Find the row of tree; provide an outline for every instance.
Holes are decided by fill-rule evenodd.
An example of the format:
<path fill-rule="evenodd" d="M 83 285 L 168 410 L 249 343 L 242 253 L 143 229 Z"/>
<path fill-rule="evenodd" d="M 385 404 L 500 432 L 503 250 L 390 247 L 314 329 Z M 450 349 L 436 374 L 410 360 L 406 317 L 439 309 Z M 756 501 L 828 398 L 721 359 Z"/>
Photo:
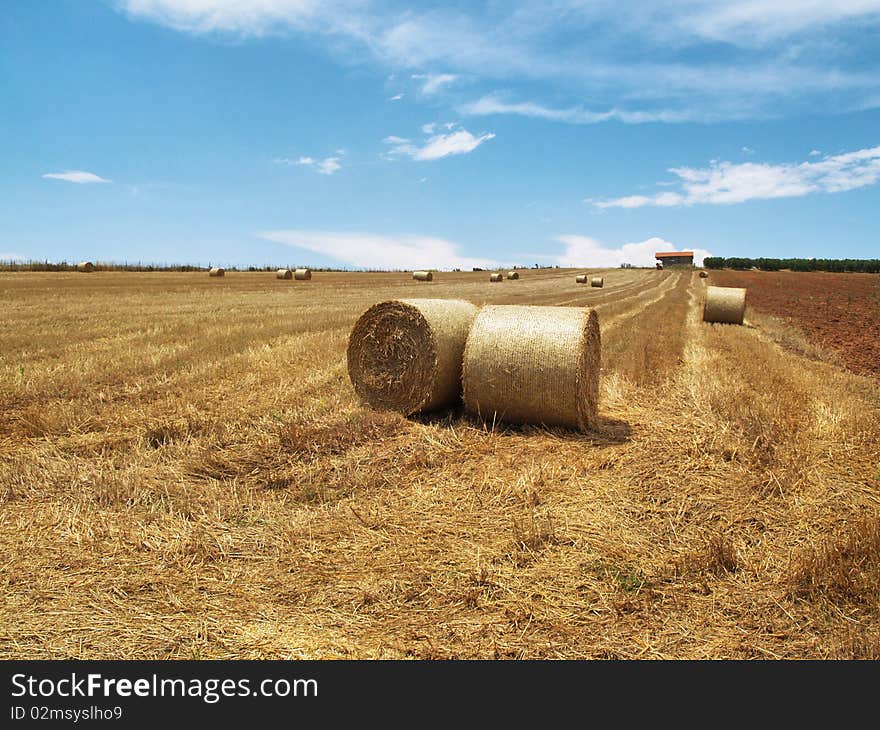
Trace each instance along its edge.
<path fill-rule="evenodd" d="M 880 273 L 880 259 L 814 259 L 796 258 L 782 259 L 774 258 L 706 257 L 703 263 L 704 267 L 710 269 L 720 269 L 725 268 L 743 270 L 755 268 L 766 271 L 776 271 L 786 269 L 797 271 L 852 272 L 871 273 Z"/>

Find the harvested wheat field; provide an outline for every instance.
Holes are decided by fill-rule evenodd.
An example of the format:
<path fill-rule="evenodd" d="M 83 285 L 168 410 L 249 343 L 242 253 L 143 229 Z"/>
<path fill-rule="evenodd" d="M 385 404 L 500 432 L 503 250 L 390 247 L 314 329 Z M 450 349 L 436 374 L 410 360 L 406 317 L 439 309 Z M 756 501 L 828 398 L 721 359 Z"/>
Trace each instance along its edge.
<path fill-rule="evenodd" d="M 0 571 L 0 658 L 879 658 L 880 642 L 880 382 L 779 344 L 781 323 L 747 313 L 744 326 L 702 323 L 705 282 L 692 271 L 605 270 L 603 289 L 577 286 L 573 270 L 531 270 L 514 286 L 491 287 L 484 273 L 444 273 L 428 285 L 406 274 L 319 273 L 308 287 L 278 287 L 267 274 L 238 272 L 219 281 L 197 273 L 0 273 Z M 358 400 L 345 368 L 348 336 L 359 315 L 379 301 L 420 297 L 485 303 L 595 306 L 600 322 L 602 350 L 597 424 L 589 432 L 483 423 L 459 409 L 408 418 L 372 410 Z M 750 287 L 747 305 L 761 301 Z"/>

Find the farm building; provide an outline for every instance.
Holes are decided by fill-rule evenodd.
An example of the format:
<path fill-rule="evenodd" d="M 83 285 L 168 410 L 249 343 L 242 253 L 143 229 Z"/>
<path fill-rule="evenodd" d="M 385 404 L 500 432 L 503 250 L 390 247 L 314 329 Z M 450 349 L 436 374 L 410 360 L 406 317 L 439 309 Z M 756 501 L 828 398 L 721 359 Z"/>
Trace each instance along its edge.
<path fill-rule="evenodd" d="M 655 254 L 655 258 L 665 267 L 674 266 L 693 266 L 693 251 L 682 251 L 680 252 L 659 252 Z"/>

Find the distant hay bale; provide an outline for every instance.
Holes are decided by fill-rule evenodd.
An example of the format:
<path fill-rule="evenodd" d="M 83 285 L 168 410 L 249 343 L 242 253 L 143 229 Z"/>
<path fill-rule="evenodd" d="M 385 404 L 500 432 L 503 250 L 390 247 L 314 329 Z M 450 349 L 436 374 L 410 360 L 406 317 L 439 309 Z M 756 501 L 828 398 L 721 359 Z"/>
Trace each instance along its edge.
<path fill-rule="evenodd" d="M 307 268 L 297 268 L 294 273 L 294 280 L 311 280 L 312 276 L 311 270 Z"/>
<path fill-rule="evenodd" d="M 591 277 L 590 282 L 591 287 L 603 288 L 604 284 L 604 277 Z"/>
<path fill-rule="evenodd" d="M 490 282 L 502 282 L 503 280 L 503 275 L 500 273 L 491 273 L 489 279 Z"/>
<path fill-rule="evenodd" d="M 518 272 L 516 271 L 509 271 L 507 275 L 507 279 L 512 280 L 518 280 L 520 277 Z"/>
<path fill-rule="evenodd" d="M 76 268 L 77 271 L 80 272 L 90 273 L 95 271 L 95 267 L 93 263 L 89 261 L 85 261 L 77 263 Z"/>
<path fill-rule="evenodd" d="M 284 268 L 277 270 L 276 275 L 277 279 L 289 280 L 293 278 L 293 272 L 289 269 Z"/>
<path fill-rule="evenodd" d="M 396 411 L 406 415 L 453 405 L 460 397 L 462 356 L 470 327 L 478 309 L 467 301 L 431 299 L 405 299 L 382 302 L 370 308 L 359 318 L 350 334 L 347 351 L 347 361 L 349 376 L 358 396 L 376 409 Z"/>
<path fill-rule="evenodd" d="M 209 276 L 214 277 L 221 277 L 225 276 L 225 269 L 218 267 L 214 267 L 209 270 Z"/>
<path fill-rule="evenodd" d="M 699 273 L 699 277 L 702 278 L 706 278 L 708 277 L 708 273 L 705 271 L 700 271 Z"/>
<path fill-rule="evenodd" d="M 463 362 L 463 394 L 467 412 L 489 421 L 500 420 L 517 423 L 588 429 L 596 423 L 599 392 L 600 355 L 600 332 L 596 312 L 590 308 L 525 306 L 487 306 L 482 308 L 473 323 L 466 344 Z"/>
<path fill-rule="evenodd" d="M 581 274 L 576 276 L 576 283 L 582 284 L 586 284 L 588 281 L 588 275 L 585 274 Z"/>
<path fill-rule="evenodd" d="M 703 311 L 703 322 L 742 324 L 744 319 L 746 292 L 746 288 L 706 286 L 706 298 Z"/>
<path fill-rule="evenodd" d="M 433 275 L 431 271 L 423 270 L 414 271 L 412 275 L 412 279 L 419 281 L 429 281 L 429 282 L 433 280 Z"/>

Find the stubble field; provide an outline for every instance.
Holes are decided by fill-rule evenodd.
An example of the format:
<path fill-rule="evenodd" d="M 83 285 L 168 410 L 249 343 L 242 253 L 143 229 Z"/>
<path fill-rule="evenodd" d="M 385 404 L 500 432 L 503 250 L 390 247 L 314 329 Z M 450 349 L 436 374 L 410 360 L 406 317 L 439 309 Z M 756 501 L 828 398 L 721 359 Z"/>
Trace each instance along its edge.
<path fill-rule="evenodd" d="M 0 658 L 703 658 L 880 657 L 880 384 L 795 345 L 801 336 L 773 318 L 747 315 L 746 327 L 702 324 L 699 305 L 705 283 L 689 271 L 606 270 L 604 289 L 577 286 L 573 271 L 529 270 L 518 280 L 489 285 L 486 273 L 439 274 L 433 283 L 415 283 L 405 274 L 316 274 L 311 282 L 283 282 L 266 273 L 231 273 L 219 280 L 200 273 L 0 273 Z M 596 306 L 602 330 L 601 425 L 585 435 L 542 428 L 491 428 L 456 411 L 409 419 L 359 405 L 346 374 L 347 335 L 362 310 L 383 299 L 420 296 L 467 299 L 472 302 Z"/>

